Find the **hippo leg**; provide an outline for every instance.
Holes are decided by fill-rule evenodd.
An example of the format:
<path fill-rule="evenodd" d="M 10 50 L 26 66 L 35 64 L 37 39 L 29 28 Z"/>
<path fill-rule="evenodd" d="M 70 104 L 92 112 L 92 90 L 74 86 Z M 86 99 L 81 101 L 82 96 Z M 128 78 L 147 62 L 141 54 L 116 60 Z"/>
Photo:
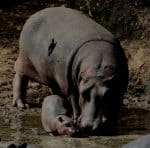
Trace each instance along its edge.
<path fill-rule="evenodd" d="M 27 104 L 26 99 L 26 93 L 28 81 L 29 80 L 28 77 L 20 75 L 17 73 L 16 73 L 14 78 L 13 85 L 13 101 L 12 105 L 14 106 L 18 106 L 18 107 L 22 108 L 26 107 Z"/>
<path fill-rule="evenodd" d="M 77 123 L 78 118 L 80 113 L 80 109 L 76 101 L 75 102 L 75 98 L 72 94 L 72 96 L 70 96 L 70 99 L 73 111 L 73 117 L 74 123 Z"/>
<path fill-rule="evenodd" d="M 33 67 L 25 56 L 20 55 L 16 62 L 15 63 L 15 69 L 16 73 L 13 81 L 13 100 L 12 105 L 15 106 L 22 108 L 28 107 L 28 105 L 26 101 L 26 96 L 27 86 L 30 78 L 31 79 L 35 79 L 35 81 L 40 81 L 40 79 L 38 75 L 35 71 Z"/>

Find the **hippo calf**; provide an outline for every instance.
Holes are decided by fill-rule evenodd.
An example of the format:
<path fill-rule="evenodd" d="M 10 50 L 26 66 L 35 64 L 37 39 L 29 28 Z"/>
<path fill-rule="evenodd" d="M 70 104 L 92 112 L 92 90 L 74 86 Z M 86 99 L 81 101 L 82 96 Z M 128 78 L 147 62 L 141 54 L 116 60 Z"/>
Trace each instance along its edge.
<path fill-rule="evenodd" d="M 62 98 L 68 99 L 71 103 L 71 107 L 73 111 L 73 119 L 83 131 L 89 131 L 89 133 L 94 133 L 97 131 L 115 123 L 116 117 L 119 111 L 128 82 L 128 67 L 126 58 L 122 48 L 117 40 L 110 32 L 81 12 L 67 8 L 61 7 L 56 7 L 54 8 L 47 8 L 32 15 L 26 22 L 23 28 L 20 36 L 19 45 L 20 50 L 18 59 L 15 64 L 15 70 L 16 72 L 13 83 L 13 106 L 23 107 L 27 104 L 26 99 L 26 89 L 29 80 L 33 80 L 48 86 L 52 89 L 52 94 L 58 95 Z"/>
<path fill-rule="evenodd" d="M 143 136 L 133 141 L 132 141 L 129 143 L 123 146 L 122 148 L 150 148 L 150 134 Z"/>
<path fill-rule="evenodd" d="M 42 106 L 41 118 L 42 124 L 45 130 L 49 133 L 56 136 L 57 135 L 66 135 L 73 136 L 75 133 L 75 126 L 71 117 L 69 117 L 67 109 L 65 109 L 64 103 L 62 98 L 56 95 L 52 95 L 45 98 L 43 103 Z"/>

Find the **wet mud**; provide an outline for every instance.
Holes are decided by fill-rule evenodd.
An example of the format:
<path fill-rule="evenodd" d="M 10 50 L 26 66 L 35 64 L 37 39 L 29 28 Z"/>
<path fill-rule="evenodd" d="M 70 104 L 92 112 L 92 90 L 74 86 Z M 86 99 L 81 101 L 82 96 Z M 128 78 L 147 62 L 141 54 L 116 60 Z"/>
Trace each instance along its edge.
<path fill-rule="evenodd" d="M 149 110 L 134 108 L 127 109 L 127 108 L 122 109 L 118 123 L 117 130 L 118 132 L 113 136 L 100 136 L 96 137 L 96 136 L 85 138 L 74 138 L 63 136 L 58 136 L 56 137 L 50 136 L 46 133 L 42 127 L 40 115 L 41 109 L 35 108 L 37 109 L 20 110 L 9 106 L 5 106 L 5 110 L 7 110 L 7 113 L 0 115 L 0 135 L 2 142 L 0 142 L 0 147 L 4 147 L 12 142 L 13 143 L 28 143 L 28 147 L 48 147 L 50 146 L 56 148 L 57 148 L 59 144 L 61 148 L 70 147 L 76 148 L 80 147 L 82 148 L 87 147 L 91 148 L 95 147 L 95 148 L 100 146 L 104 148 L 118 148 L 132 140 L 137 138 L 143 135 L 150 133 L 150 124 L 149 126 L 150 120 L 150 112 Z"/>

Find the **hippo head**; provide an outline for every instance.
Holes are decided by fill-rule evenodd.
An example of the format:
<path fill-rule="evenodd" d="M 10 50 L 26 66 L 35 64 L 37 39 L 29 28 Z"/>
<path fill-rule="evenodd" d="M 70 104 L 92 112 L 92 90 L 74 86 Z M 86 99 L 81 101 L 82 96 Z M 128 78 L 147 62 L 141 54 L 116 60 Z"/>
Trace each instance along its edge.
<path fill-rule="evenodd" d="M 65 115 L 59 115 L 57 118 L 57 124 L 56 122 L 57 127 L 56 128 L 57 130 L 59 135 L 63 135 L 74 136 L 75 134 L 75 126 L 72 119 L 69 117 Z"/>
<path fill-rule="evenodd" d="M 115 90 L 118 90 L 117 85 L 116 83 L 115 85 L 115 76 L 114 71 L 110 69 L 110 66 L 109 68 L 105 68 L 105 70 L 98 72 L 95 74 L 86 71 L 80 81 L 79 92 L 80 90 L 80 95 L 79 102 L 81 110 L 81 114 L 79 118 L 79 125 L 82 131 L 86 132 L 89 134 L 103 134 L 103 132 L 107 131 L 108 133 L 110 132 L 106 130 L 110 130 L 114 124 L 117 113 L 121 103 L 121 100 L 118 94 L 120 94 Z"/>

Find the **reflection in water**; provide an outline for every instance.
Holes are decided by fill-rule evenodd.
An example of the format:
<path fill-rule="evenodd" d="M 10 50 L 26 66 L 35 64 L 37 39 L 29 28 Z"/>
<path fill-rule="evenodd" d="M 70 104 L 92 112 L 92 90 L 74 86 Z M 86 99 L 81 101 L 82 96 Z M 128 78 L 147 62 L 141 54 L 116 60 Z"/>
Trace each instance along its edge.
<path fill-rule="evenodd" d="M 25 142 L 29 143 L 28 147 L 42 147 L 46 148 L 51 147 L 56 148 L 60 147 L 61 148 L 87 148 L 85 147 L 91 148 L 89 147 L 95 148 L 99 147 L 106 148 L 115 148 L 120 147 L 124 144 L 138 137 L 143 134 L 150 133 L 150 124 L 149 126 L 150 120 L 150 111 L 141 109 L 135 109 L 123 110 L 120 116 L 122 116 L 121 117 L 118 123 L 118 135 L 114 136 L 104 136 L 85 138 L 81 138 L 59 137 L 54 137 L 46 136 L 44 131 L 41 125 L 40 117 L 40 113 L 38 112 L 33 112 L 29 111 L 29 113 L 25 113 L 24 111 L 12 108 L 9 110 L 9 114 L 5 113 L 2 115 L 0 115 L 0 136 L 3 142 L 10 141 Z M 2 141 L 1 143 L 0 141 L 0 148 L 1 148 Z"/>
<path fill-rule="evenodd" d="M 120 116 L 121 116 L 120 118 L 118 129 L 120 135 L 124 134 L 125 135 L 142 134 L 150 133 L 150 111 L 148 110 L 141 109 L 135 108 L 133 109 L 129 109 L 129 110 L 127 109 L 123 110 Z"/>

